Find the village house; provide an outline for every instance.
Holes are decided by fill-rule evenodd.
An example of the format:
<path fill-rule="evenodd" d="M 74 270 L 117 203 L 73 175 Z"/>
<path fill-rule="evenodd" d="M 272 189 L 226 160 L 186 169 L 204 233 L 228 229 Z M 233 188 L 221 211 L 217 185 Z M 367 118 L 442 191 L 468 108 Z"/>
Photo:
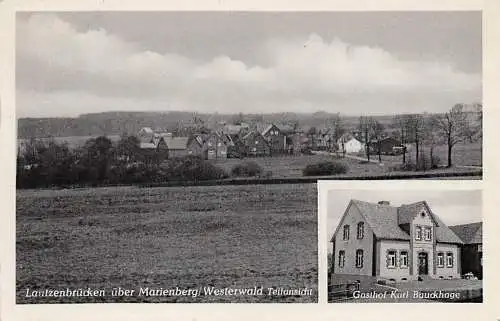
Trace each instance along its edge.
<path fill-rule="evenodd" d="M 464 244 L 461 250 L 461 260 L 462 274 L 472 273 L 475 276 L 481 279 L 483 274 L 482 267 L 483 265 L 482 260 L 483 256 L 482 241 L 482 222 L 473 223 L 453 226 L 449 227 L 460 237 Z"/>
<path fill-rule="evenodd" d="M 263 136 L 257 131 L 251 131 L 241 138 L 241 141 L 245 147 L 245 151 L 244 152 L 246 156 L 269 156 L 271 153 L 271 149 L 269 145 Z"/>
<path fill-rule="evenodd" d="M 351 154 L 352 153 L 358 153 L 362 151 L 363 151 L 364 147 L 362 142 L 355 138 L 352 134 L 347 133 L 343 135 L 337 140 L 337 148 L 339 152 Z"/>
<path fill-rule="evenodd" d="M 378 141 L 374 141 L 370 142 L 369 147 L 371 155 L 372 154 L 378 154 L 379 152 L 379 147 L 380 149 L 380 154 L 385 155 L 393 155 L 401 153 L 403 150 L 403 146 L 402 146 L 400 141 L 392 137 L 385 137 L 387 138 L 383 138 Z"/>
<path fill-rule="evenodd" d="M 190 139 L 190 137 L 165 137 L 164 139 L 166 144 L 168 148 L 170 158 L 177 157 L 184 157 L 190 155 L 201 155 L 202 148 L 199 143 L 196 139 Z"/>
<path fill-rule="evenodd" d="M 386 201 L 381 201 L 377 204 L 351 199 L 331 239 L 333 246 L 332 274 L 360 275 L 371 276 L 388 280 L 401 281 L 429 278 L 444 279 L 460 278 L 461 274 L 460 246 L 464 243 L 429 207 L 426 201 L 422 201 L 397 207 Z"/>
<path fill-rule="evenodd" d="M 261 134 L 264 138 L 268 144 L 270 148 L 272 154 L 276 154 L 285 153 L 287 150 L 287 138 L 275 124 L 270 124 L 263 130 Z"/>
<path fill-rule="evenodd" d="M 154 161 L 154 159 L 158 160 L 167 159 L 169 156 L 169 152 L 168 147 L 163 137 L 157 136 L 153 136 L 150 142 L 146 137 L 142 136 L 142 141 L 140 141 L 139 146 L 141 153 L 145 158 L 146 162 Z"/>
<path fill-rule="evenodd" d="M 222 135 L 216 132 L 211 132 L 206 139 L 203 144 L 205 159 L 223 159 L 227 158 L 228 144 L 228 140 L 231 138 L 226 138 Z"/>

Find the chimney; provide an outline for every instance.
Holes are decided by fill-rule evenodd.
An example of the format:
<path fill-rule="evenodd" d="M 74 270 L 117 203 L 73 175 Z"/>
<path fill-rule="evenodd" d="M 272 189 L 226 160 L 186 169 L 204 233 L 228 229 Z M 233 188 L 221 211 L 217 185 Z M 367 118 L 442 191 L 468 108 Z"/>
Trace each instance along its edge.
<path fill-rule="evenodd" d="M 379 201 L 378 204 L 381 205 L 390 205 L 390 202 L 389 201 L 381 200 L 383 201 Z"/>

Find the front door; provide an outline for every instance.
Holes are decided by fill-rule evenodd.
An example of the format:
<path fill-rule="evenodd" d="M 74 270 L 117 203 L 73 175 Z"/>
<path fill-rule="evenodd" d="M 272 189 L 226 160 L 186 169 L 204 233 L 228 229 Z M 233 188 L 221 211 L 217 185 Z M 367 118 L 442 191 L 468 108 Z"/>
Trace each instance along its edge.
<path fill-rule="evenodd" d="M 428 255 L 426 252 L 422 252 L 418 254 L 418 271 L 419 275 L 427 275 L 428 273 Z"/>

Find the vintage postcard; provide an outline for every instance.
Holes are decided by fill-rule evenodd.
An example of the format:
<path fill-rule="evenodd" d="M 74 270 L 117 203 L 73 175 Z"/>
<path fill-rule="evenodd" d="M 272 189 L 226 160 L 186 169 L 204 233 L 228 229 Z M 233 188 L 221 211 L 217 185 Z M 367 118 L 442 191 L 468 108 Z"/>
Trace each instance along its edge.
<path fill-rule="evenodd" d="M 255 319 L 256 314 L 295 319 L 320 315 L 326 318 L 351 315 L 348 303 L 426 303 L 426 309 L 444 311 L 443 303 L 480 303 L 457 305 L 458 319 L 473 316 L 490 303 L 494 244 L 488 240 L 494 176 L 492 149 L 482 145 L 491 140 L 495 115 L 491 106 L 491 60 L 485 59 L 492 30 L 484 27 L 493 19 L 477 4 L 463 0 L 464 5 L 392 4 L 362 7 L 350 4 L 227 3 L 216 1 L 199 5 L 153 1 L 52 2 L 9 5 L 2 16 L 6 37 L 2 60 L 1 144 L 7 152 L 2 162 L 3 180 L 0 192 L 7 216 L 3 241 L 7 260 L 2 258 L 2 309 L 25 320 L 63 310 L 83 318 L 98 315 L 125 317 L 144 316 L 227 319 L 232 314 Z M 78 313 L 85 306 L 91 313 Z"/>

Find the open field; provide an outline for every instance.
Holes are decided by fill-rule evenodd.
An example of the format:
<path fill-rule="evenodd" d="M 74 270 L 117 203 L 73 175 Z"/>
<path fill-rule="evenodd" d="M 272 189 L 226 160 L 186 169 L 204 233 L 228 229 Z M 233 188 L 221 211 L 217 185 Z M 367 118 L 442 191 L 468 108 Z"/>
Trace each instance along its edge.
<path fill-rule="evenodd" d="M 357 175 L 370 174 L 381 174 L 385 172 L 385 168 L 373 163 L 366 164 L 361 162 L 355 161 L 348 159 L 336 159 L 335 157 L 328 155 L 288 155 L 284 156 L 261 157 L 238 159 L 228 159 L 212 161 L 218 166 L 224 169 L 229 173 L 234 166 L 245 161 L 253 161 L 260 165 L 264 169 L 264 173 L 268 171 L 272 171 L 272 177 L 303 177 L 302 170 L 308 165 L 328 161 L 337 161 L 345 163 L 349 166 L 349 170 L 347 174 Z"/>
<path fill-rule="evenodd" d="M 328 161 L 334 161 L 341 162 L 347 165 L 349 169 L 347 173 L 337 176 L 355 176 L 359 177 L 375 175 L 387 175 L 404 174 L 421 173 L 423 172 L 394 171 L 392 167 L 401 164 L 402 156 L 391 156 L 383 155 L 382 159 L 383 163 L 382 166 L 376 162 L 368 162 L 361 160 L 347 158 L 338 158 L 335 156 L 324 154 L 318 154 L 316 155 L 298 155 L 248 158 L 242 159 L 232 159 L 216 160 L 210 161 L 226 170 L 229 174 L 234 166 L 245 161 L 254 161 L 262 167 L 265 173 L 271 171 L 273 177 L 302 177 L 302 170 L 308 165 Z M 456 164 L 480 164 L 481 151 L 480 147 L 461 149 L 457 147 L 457 155 L 461 155 L 472 154 L 471 158 L 462 157 L 461 159 L 474 159 L 477 161 L 463 162 Z M 449 169 L 443 168 L 426 171 L 430 173 L 433 172 L 461 172 L 470 171 L 470 168 L 453 167 Z M 372 160 L 378 160 L 378 156 L 372 155 Z M 445 160 L 441 160 L 445 165 Z"/>
<path fill-rule="evenodd" d="M 317 193 L 315 184 L 265 185 L 155 188 L 150 189 L 130 187 L 63 190 L 17 190 L 16 254 L 17 258 L 17 303 L 104 302 L 317 302 Z M 131 289 L 148 288 L 176 288 L 186 289 L 213 286 L 218 288 L 231 287 L 252 287 L 313 288 L 313 296 L 240 296 L 156 297 L 136 296 L 126 297 L 32 298 L 26 297 L 26 290 L 94 288 L 109 290 L 118 287 Z"/>
<path fill-rule="evenodd" d="M 452 162 L 453 166 L 482 166 L 482 148 L 481 144 L 475 143 L 470 144 L 462 143 L 453 147 L 452 154 Z M 438 145 L 434 150 L 434 155 L 439 157 L 442 165 L 447 165 L 447 145 Z M 400 164 L 402 160 L 402 155 L 396 156 L 382 155 L 382 161 L 388 165 Z M 414 147 L 407 152 L 411 159 L 415 159 L 415 154 Z M 372 159 L 378 160 L 378 155 L 372 155 Z M 424 148 L 425 153 L 428 154 L 428 149 Z"/>

